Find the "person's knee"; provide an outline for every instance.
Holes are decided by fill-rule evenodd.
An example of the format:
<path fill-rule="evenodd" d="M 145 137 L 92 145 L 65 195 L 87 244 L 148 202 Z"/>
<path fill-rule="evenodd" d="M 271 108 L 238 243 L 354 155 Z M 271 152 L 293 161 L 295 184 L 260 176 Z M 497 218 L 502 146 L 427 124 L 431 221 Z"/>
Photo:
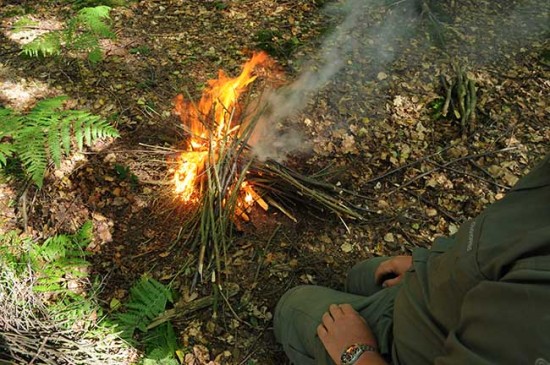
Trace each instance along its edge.
<path fill-rule="evenodd" d="M 307 298 L 307 293 L 312 286 L 302 285 L 290 289 L 280 298 L 276 306 L 273 322 L 274 326 L 275 336 L 278 342 L 282 343 L 284 339 L 285 333 L 288 333 L 288 327 L 294 323 L 295 310 L 302 305 Z"/>

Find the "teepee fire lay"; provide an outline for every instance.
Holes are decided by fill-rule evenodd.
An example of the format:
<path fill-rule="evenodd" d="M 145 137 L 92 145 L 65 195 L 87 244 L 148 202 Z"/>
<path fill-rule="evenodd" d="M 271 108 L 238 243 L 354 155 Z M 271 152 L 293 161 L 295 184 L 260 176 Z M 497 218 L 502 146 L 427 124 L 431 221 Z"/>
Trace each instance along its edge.
<path fill-rule="evenodd" d="M 181 201 L 193 207 L 195 213 L 187 223 L 193 247 L 200 246 L 197 273 L 202 277 L 205 263 L 215 263 L 215 268 L 212 272 L 212 280 L 216 282 L 216 272 L 220 273 L 233 223 L 247 222 L 252 209 L 256 206 L 267 212 L 271 205 L 293 220 L 296 221 L 289 208 L 293 204 L 309 205 L 319 210 L 328 210 L 342 217 L 357 219 L 362 219 L 361 209 L 346 203 L 342 198 L 342 193 L 348 192 L 316 178 L 323 176 L 305 176 L 274 161 L 260 161 L 255 159 L 248 142 L 263 111 L 260 103 L 254 108 L 241 100 L 248 87 L 258 76 L 257 71 L 276 72 L 275 63 L 264 53 L 256 53 L 243 67 L 240 75 L 234 78 L 227 76 L 221 69 L 217 79 L 210 80 L 198 104 L 186 100 L 180 93 L 175 100 L 175 109 L 180 118 L 187 137 L 185 150 L 178 155 L 173 170 L 174 191 Z"/>

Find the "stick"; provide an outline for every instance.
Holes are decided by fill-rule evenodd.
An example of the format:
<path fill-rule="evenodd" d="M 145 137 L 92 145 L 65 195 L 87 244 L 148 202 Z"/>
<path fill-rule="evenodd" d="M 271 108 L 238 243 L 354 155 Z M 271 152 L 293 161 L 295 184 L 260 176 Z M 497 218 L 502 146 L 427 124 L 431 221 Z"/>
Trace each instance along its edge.
<path fill-rule="evenodd" d="M 179 301 L 174 308 L 165 311 L 154 319 L 147 327 L 147 330 L 154 328 L 168 321 L 182 317 L 183 317 L 193 312 L 212 306 L 216 299 L 214 295 L 209 295 L 209 296 L 195 300 L 191 302 L 187 302 Z M 238 285 L 233 283 L 226 283 L 225 286 L 226 291 L 225 297 L 228 298 L 235 296 L 240 289 Z"/>
<path fill-rule="evenodd" d="M 459 161 L 477 158 L 483 157 L 489 155 L 495 154 L 501 152 L 506 152 L 517 149 L 517 147 L 508 147 L 503 149 L 490 151 L 483 153 L 474 155 L 470 155 L 458 158 L 450 161 L 440 166 L 419 175 L 409 180 L 392 191 L 387 195 L 391 195 L 403 188 L 411 184 L 417 180 L 434 172 L 442 168 L 444 168 Z"/>

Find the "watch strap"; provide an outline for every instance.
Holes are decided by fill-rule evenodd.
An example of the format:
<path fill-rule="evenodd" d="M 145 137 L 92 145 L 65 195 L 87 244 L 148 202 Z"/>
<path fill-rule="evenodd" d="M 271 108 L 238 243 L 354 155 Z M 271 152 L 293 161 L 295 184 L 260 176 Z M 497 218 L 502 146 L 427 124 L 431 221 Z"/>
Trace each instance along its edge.
<path fill-rule="evenodd" d="M 341 356 L 341 365 L 351 365 L 355 364 L 362 354 L 366 352 L 377 352 L 377 348 L 373 346 L 366 344 L 354 344 L 350 346 L 345 350 L 344 350 Z"/>

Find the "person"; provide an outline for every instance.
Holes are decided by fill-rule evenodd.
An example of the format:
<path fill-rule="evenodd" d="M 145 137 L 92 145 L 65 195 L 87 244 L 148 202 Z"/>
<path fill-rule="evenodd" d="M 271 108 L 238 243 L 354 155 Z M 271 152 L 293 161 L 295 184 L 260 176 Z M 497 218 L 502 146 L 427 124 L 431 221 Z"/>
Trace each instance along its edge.
<path fill-rule="evenodd" d="M 409 256 L 371 258 L 354 266 L 348 274 L 345 292 L 318 286 L 299 286 L 286 292 L 278 302 L 274 317 L 274 334 L 292 363 L 298 365 L 321 364 L 354 365 L 377 364 L 519 364 L 550 365 L 550 154 L 507 193 L 505 197 L 486 208 L 479 216 L 464 223 L 453 236 L 437 238 L 430 249 L 418 248 Z"/>

